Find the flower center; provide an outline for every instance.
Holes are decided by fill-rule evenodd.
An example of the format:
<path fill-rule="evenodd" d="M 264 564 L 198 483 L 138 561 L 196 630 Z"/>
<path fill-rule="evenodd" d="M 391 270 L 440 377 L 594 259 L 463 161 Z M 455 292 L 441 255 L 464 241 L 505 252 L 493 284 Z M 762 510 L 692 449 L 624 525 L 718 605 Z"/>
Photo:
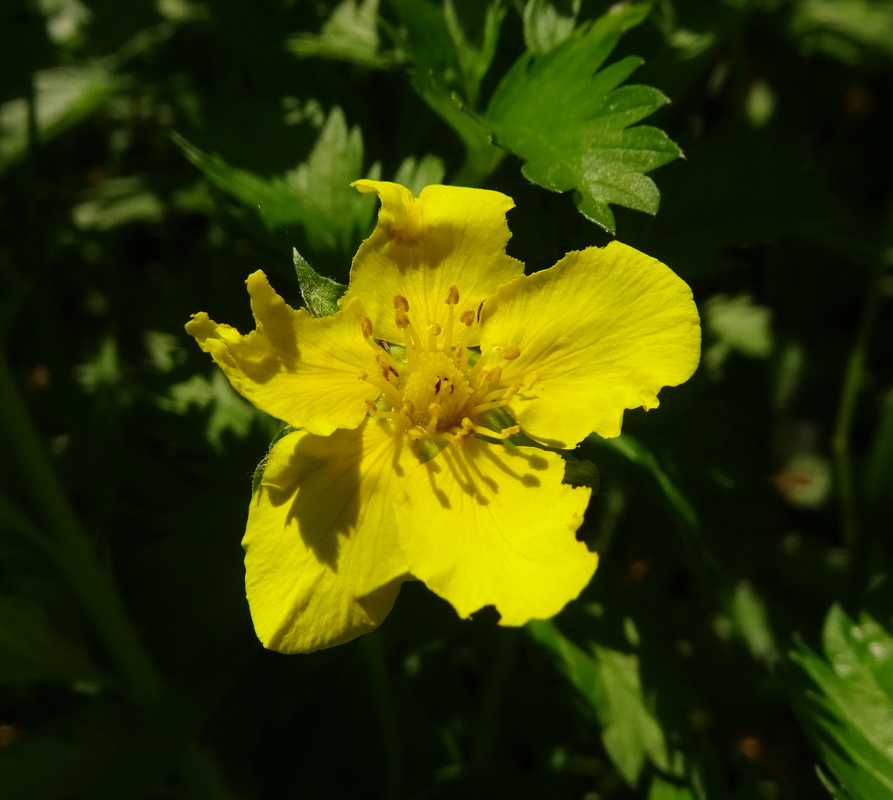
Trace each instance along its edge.
<path fill-rule="evenodd" d="M 450 286 L 445 303 L 447 310 L 442 323 L 433 323 L 423 332 L 413 323 L 407 299 L 400 294 L 394 297 L 395 323 L 405 334 L 405 360 L 400 360 L 397 351 L 374 340 L 371 319 L 364 317 L 361 321 L 363 335 L 374 351 L 374 370 L 360 372 L 359 378 L 374 385 L 381 392 L 375 403 L 369 401 L 370 415 L 399 425 L 418 446 L 419 453 L 430 458 L 449 443 L 459 447 L 466 437 L 476 434 L 501 440 L 521 430 L 517 424 L 494 431 L 482 415 L 506 405 L 522 386 L 503 384 L 501 363 L 519 357 L 520 351 L 515 347 L 492 348 L 475 359 L 477 352 L 466 345 L 471 329 L 477 322 L 473 310 L 464 311 L 456 318 L 455 308 L 459 300 L 458 288 Z"/>

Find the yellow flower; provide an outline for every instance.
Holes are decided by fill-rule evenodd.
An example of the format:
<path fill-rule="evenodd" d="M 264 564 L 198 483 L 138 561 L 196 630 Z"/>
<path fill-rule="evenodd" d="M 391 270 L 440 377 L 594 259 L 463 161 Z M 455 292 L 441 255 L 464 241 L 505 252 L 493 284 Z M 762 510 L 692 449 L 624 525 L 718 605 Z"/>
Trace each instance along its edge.
<path fill-rule="evenodd" d="M 398 184 L 364 180 L 354 183 L 359 192 L 376 192 L 382 204 L 376 229 L 361 246 L 352 264 L 350 285 L 335 315 L 319 318 L 287 306 L 258 271 L 247 280 L 257 330 L 244 335 L 199 313 L 186 327 L 248 401 L 297 429 L 275 443 L 251 503 L 245 539 L 247 594 L 257 634 L 266 647 L 287 652 L 308 652 L 345 642 L 381 624 L 405 580 L 419 579 L 466 617 L 485 606 L 495 605 L 505 626 L 555 615 L 589 583 L 598 558 L 576 539 L 591 490 L 564 484 L 564 460 L 551 450 L 505 443 L 517 431 L 549 449 L 571 449 L 592 431 L 605 438 L 619 435 L 625 408 L 656 408 L 658 389 L 688 380 L 699 362 L 700 338 L 698 315 L 688 286 L 663 264 L 621 243 L 570 253 L 550 269 L 525 277 L 522 264 L 505 254 L 511 199 L 498 192 L 430 185 L 417 196 Z"/>

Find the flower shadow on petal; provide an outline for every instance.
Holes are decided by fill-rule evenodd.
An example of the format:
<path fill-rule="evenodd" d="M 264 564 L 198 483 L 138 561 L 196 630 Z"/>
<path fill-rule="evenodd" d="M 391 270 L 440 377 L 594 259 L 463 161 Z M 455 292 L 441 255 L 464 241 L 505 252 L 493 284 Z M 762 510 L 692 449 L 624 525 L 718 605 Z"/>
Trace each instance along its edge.
<path fill-rule="evenodd" d="M 529 488 L 541 487 L 542 481 L 532 472 L 545 470 L 549 467 L 546 459 L 536 454 L 523 451 L 511 446 L 483 447 L 474 447 L 475 452 L 469 452 L 470 448 L 465 448 L 456 452 L 444 452 L 444 461 L 455 484 L 466 494 L 471 496 L 478 505 L 485 506 L 501 493 L 499 482 L 490 475 L 485 475 L 481 468 L 481 460 L 485 458 L 509 479 Z M 437 475 L 441 470 L 437 463 L 431 463 L 428 470 L 430 485 L 441 506 L 448 510 L 452 507 L 449 497 L 438 485 Z M 509 461 L 519 459 L 526 463 L 515 469 Z"/>
<path fill-rule="evenodd" d="M 319 560 L 337 572 L 340 548 L 339 536 L 349 537 L 355 533 L 360 511 L 360 465 L 363 454 L 363 441 L 359 435 L 343 435 L 338 442 L 335 437 L 307 436 L 300 441 L 291 455 L 288 465 L 275 485 L 266 485 L 271 504 L 277 507 L 290 502 L 287 520 L 296 522 L 302 539 Z M 282 535 L 292 535 L 287 528 Z"/>

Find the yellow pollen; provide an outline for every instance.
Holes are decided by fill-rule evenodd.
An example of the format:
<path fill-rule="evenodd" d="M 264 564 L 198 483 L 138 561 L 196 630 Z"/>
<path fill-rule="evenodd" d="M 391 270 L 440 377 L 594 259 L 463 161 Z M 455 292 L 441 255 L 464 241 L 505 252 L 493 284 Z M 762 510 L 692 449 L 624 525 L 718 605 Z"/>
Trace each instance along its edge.
<path fill-rule="evenodd" d="M 362 333 L 365 338 L 371 338 L 373 331 L 372 323 L 370 318 L 366 316 L 363 316 L 360 321 Z"/>
<path fill-rule="evenodd" d="M 459 300 L 459 295 L 458 288 L 454 285 L 450 285 L 448 291 L 447 298 L 445 302 L 450 305 L 454 305 L 458 304 Z"/>

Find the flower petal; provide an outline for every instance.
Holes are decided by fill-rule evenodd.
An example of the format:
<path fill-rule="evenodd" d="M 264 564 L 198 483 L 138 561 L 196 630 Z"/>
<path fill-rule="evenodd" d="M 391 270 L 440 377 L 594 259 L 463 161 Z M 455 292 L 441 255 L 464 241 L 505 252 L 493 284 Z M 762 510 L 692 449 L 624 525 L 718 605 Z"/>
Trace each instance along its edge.
<path fill-rule="evenodd" d="M 576 538 L 591 491 L 562 484 L 564 460 L 557 454 L 532 448 L 500 446 L 473 438 L 466 440 L 461 448 L 447 447 L 436 458 L 418 466 L 408 476 L 405 499 L 396 507 L 400 540 L 413 575 L 454 606 L 463 618 L 488 605 L 496 605 L 503 625 L 522 625 L 531 619 L 552 617 L 583 590 L 595 571 L 598 557 Z"/>
<path fill-rule="evenodd" d="M 692 376 L 700 357 L 700 321 L 689 287 L 664 264 L 617 241 L 604 247 L 569 253 L 551 269 L 521 278 L 501 288 L 482 310 L 482 353 L 493 347 L 512 346 L 520 349 L 520 357 L 504 364 L 502 382 L 519 385 L 535 377 L 537 382 L 515 395 L 508 408 L 525 433 L 542 443 L 561 448 L 573 447 L 592 431 L 606 438 L 619 436 L 624 409 L 642 406 L 647 410 L 658 406 L 657 393 L 661 387 L 678 385 Z"/>
<path fill-rule="evenodd" d="M 368 383 L 357 379 L 362 370 L 374 370 L 374 361 L 361 329 L 362 305 L 357 301 L 346 304 L 337 314 L 315 319 L 304 309 L 294 310 L 273 290 L 262 271 L 252 273 L 247 282 L 257 329 L 245 335 L 228 325 L 215 323 L 203 312 L 195 315 L 185 328 L 222 369 L 235 389 L 261 410 L 294 426 L 321 435 L 328 435 L 338 428 L 356 428 L 367 414 L 365 400 L 374 398 L 379 392 Z"/>
<path fill-rule="evenodd" d="M 418 197 L 404 187 L 393 183 L 363 180 L 352 184 L 362 193 L 376 192 L 382 202 L 377 227 L 360 247 L 353 261 L 347 298 L 360 297 L 372 321 L 376 337 L 402 344 L 405 336 L 394 322 L 394 298 L 398 293 L 408 299 L 410 320 L 424 333 L 431 324 L 445 322 L 448 311 L 446 300 L 451 285 L 456 285 L 460 301 L 454 310 L 457 317 L 465 310 L 476 311 L 483 300 L 493 294 L 497 287 L 523 273 L 523 264 L 505 254 L 505 247 L 511 235 L 506 222 L 505 213 L 514 206 L 512 199 L 495 191 L 435 185 L 424 188 Z M 474 345 L 478 341 L 476 329 L 467 343 Z"/>
<path fill-rule="evenodd" d="M 404 478 L 408 463 L 418 463 L 392 425 L 370 420 L 356 430 L 341 430 L 326 438 L 296 431 L 281 439 L 271 451 L 260 486 L 252 499 L 244 541 L 247 595 L 257 635 L 266 647 L 284 652 L 309 652 L 346 642 L 378 626 L 390 611 L 402 581 L 409 578 L 396 536 L 393 509 L 395 484 Z"/>

